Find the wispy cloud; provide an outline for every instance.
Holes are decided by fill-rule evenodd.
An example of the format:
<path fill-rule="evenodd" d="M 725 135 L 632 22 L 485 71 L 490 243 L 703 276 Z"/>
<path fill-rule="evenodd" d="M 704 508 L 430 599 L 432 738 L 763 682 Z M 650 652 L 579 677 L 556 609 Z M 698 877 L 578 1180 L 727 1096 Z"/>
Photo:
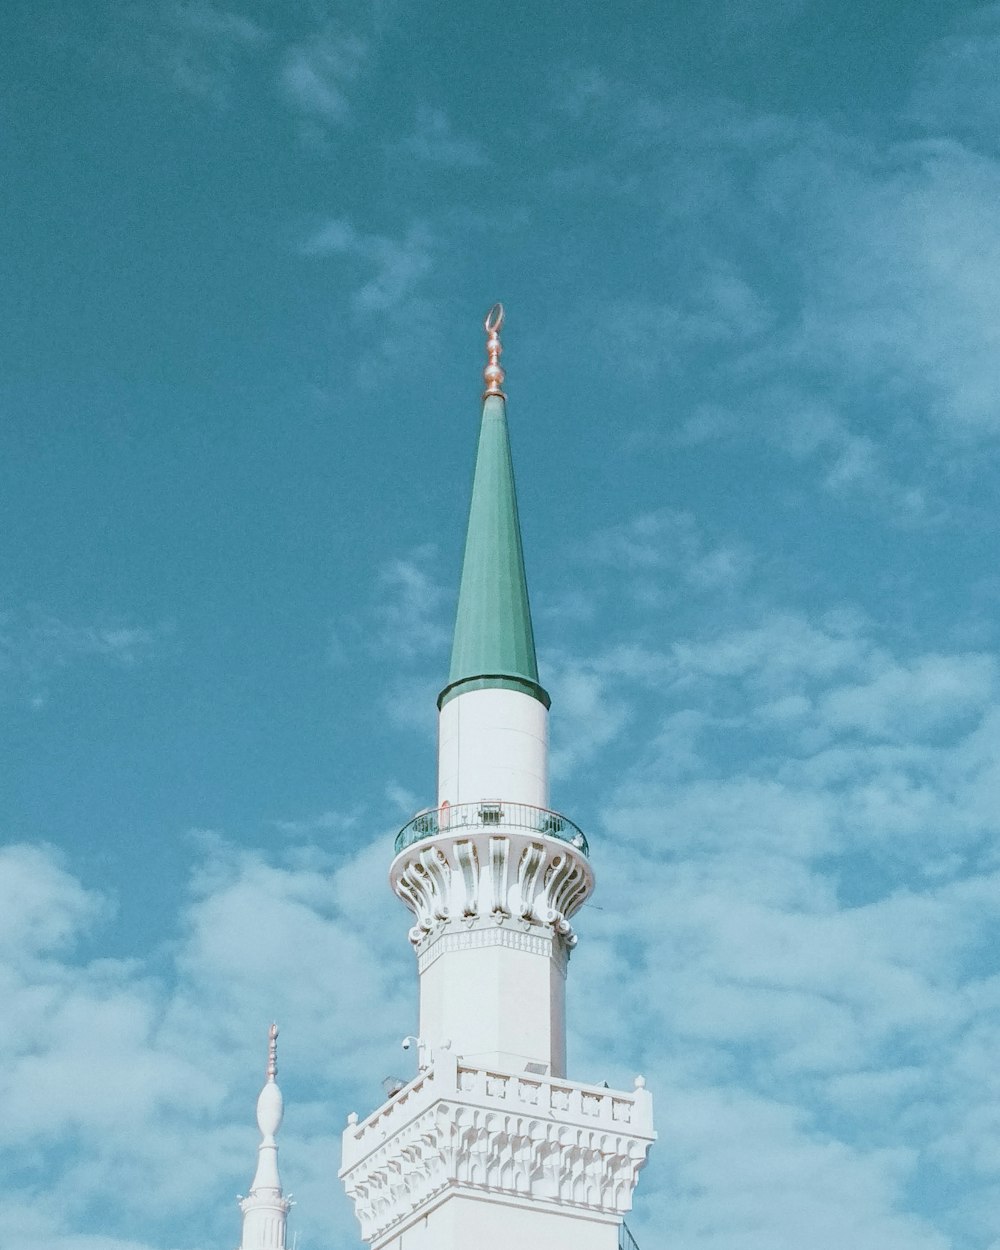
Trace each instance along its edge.
<path fill-rule="evenodd" d="M 553 736 L 550 766 L 553 780 L 559 783 L 592 762 L 604 748 L 621 734 L 628 722 L 630 705 L 606 674 L 572 658 L 548 656 L 546 684 L 561 711 Z"/>
<path fill-rule="evenodd" d="M 93 663 L 129 669 L 149 660 L 173 632 L 171 625 L 141 626 L 114 619 L 85 623 L 65 621 L 37 607 L 0 612 L 0 683 L 26 690 L 32 701 L 40 704 L 46 701 L 48 685 L 63 671 L 74 665 Z"/>
<path fill-rule="evenodd" d="M 378 660 L 382 706 L 390 722 L 411 732 L 432 732 L 435 698 L 447 667 L 447 656 L 454 625 L 454 592 L 441 578 L 438 549 L 431 543 L 404 551 L 384 561 L 377 571 L 369 599 L 331 623 L 334 664 L 350 663 L 352 655 L 365 654 Z"/>
<path fill-rule="evenodd" d="M 804 152 L 773 167 L 773 189 L 803 215 L 804 232 L 792 225 L 792 248 L 808 278 L 799 323 L 788 346 L 794 356 L 837 373 L 842 386 L 875 388 L 894 412 L 900 395 L 922 413 L 937 437 L 960 441 L 1000 433 L 995 397 L 1000 386 L 1000 280 L 996 277 L 1000 252 L 1000 228 L 991 209 L 1000 193 L 1000 165 L 948 143 L 917 144 L 897 150 L 880 165 L 858 155 Z M 790 226 L 787 207 L 778 214 Z"/>
<path fill-rule="evenodd" d="M 444 585 L 440 577 L 438 548 L 431 544 L 425 544 L 388 559 L 378 568 L 370 598 L 357 609 L 332 622 L 336 664 L 346 663 L 355 647 L 373 652 L 393 667 L 421 665 L 429 659 L 440 662 L 452 635 L 454 593 Z"/>
<path fill-rule="evenodd" d="M 298 837 L 303 835 L 336 833 L 341 834 L 350 834 L 357 831 L 360 818 L 358 812 L 345 812 L 334 809 L 328 809 L 307 817 L 277 819 L 272 823 L 283 833 Z"/>
<path fill-rule="evenodd" d="M 414 549 L 408 556 L 392 559 L 380 570 L 378 599 L 375 608 L 380 647 L 389 649 L 397 658 L 408 660 L 439 654 L 450 640 L 451 631 L 446 609 L 453 597 L 437 579 L 437 549 L 431 545 Z"/>
<path fill-rule="evenodd" d="M 616 568 L 630 577 L 635 595 L 648 600 L 661 597 L 671 583 L 659 575 L 667 571 L 676 572 L 687 590 L 713 592 L 743 585 L 754 566 L 756 556 L 747 544 L 734 541 L 714 543 L 704 535 L 691 515 L 674 509 L 664 508 L 635 518 L 592 535 L 586 546 L 586 558 Z"/>
<path fill-rule="evenodd" d="M 995 154 L 1000 126 L 1000 88 L 995 71 L 1000 55 L 1000 5 L 990 3 L 955 16 L 955 29 L 929 47 L 923 58 L 907 114 L 934 135 L 947 134 L 978 145 Z"/>
<path fill-rule="evenodd" d="M 556 86 L 556 105 L 572 112 L 582 133 L 600 137 L 602 159 L 553 169 L 561 191 L 619 214 L 626 208 L 643 240 L 644 282 L 601 293 L 591 319 L 603 351 L 610 345 L 627 381 L 644 392 L 677 375 L 686 391 L 677 433 L 650 430 L 648 438 L 737 443 L 763 436 L 813 467 L 817 486 L 846 506 L 881 512 L 901 527 L 939 525 L 957 519 L 941 481 L 968 475 L 971 456 L 994 452 L 1000 428 L 996 396 L 1000 391 L 1000 233 L 994 207 L 1000 195 L 1000 169 L 990 119 L 1000 95 L 989 80 L 1000 23 L 996 4 L 969 16 L 916 67 L 905 137 L 888 144 L 841 120 L 755 112 L 731 99 L 685 93 L 644 94 L 599 70 L 577 71 Z M 706 245 L 705 222 L 711 222 L 712 244 Z M 913 138 L 915 116 L 925 132 Z M 639 158 L 646 175 L 633 177 Z M 781 240 L 761 250 L 760 240 Z"/>
<path fill-rule="evenodd" d="M 348 218 L 332 217 L 313 229 L 298 246 L 302 255 L 337 261 L 348 274 L 349 306 L 358 324 L 363 327 L 365 347 L 354 361 L 354 378 L 362 388 L 380 386 L 388 372 L 410 361 L 414 340 L 429 344 L 440 332 L 439 300 L 428 292 L 442 250 L 427 224 L 415 220 L 402 233 L 390 235 L 360 231 Z M 373 332 L 373 324 L 382 327 L 382 333 Z"/>
<path fill-rule="evenodd" d="M 433 259 L 433 242 L 429 230 L 421 223 L 414 223 L 401 238 L 359 232 L 348 219 L 332 218 L 313 231 L 302 244 L 302 254 L 315 257 L 350 256 L 359 258 L 371 274 L 360 282 L 353 295 L 352 302 L 357 311 L 367 313 L 386 313 L 392 311 L 411 298 L 421 282 L 431 270 Z"/>
<path fill-rule="evenodd" d="M 351 33 L 325 31 L 290 49 L 285 56 L 280 75 L 281 88 L 288 103 L 303 116 L 325 125 L 341 125 L 350 115 L 349 89 L 361 72 L 368 54 L 368 44 L 362 37 Z"/>
<path fill-rule="evenodd" d="M 259 53 L 269 40 L 268 31 L 251 18 L 232 9 L 214 5 L 204 0 L 181 0 L 175 3 L 162 3 L 148 15 L 143 25 L 151 64 L 162 72 L 170 86 L 176 90 L 218 107 L 224 107 L 230 103 L 237 80 L 249 58 Z"/>
<path fill-rule="evenodd" d="M 733 347 L 752 343 L 770 327 L 773 317 L 765 301 L 733 267 L 720 260 L 704 268 L 689 285 L 686 302 L 660 303 L 632 298 L 620 298 L 611 302 L 600 321 L 599 334 L 605 350 L 609 339 L 617 357 L 639 376 L 652 379 L 681 365 L 696 347 Z"/>
<path fill-rule="evenodd" d="M 486 164 L 486 156 L 480 144 L 471 138 L 456 131 L 450 118 L 443 109 L 422 104 L 417 110 L 413 131 L 396 146 L 402 151 L 421 162 L 443 167 L 476 169 Z"/>
<path fill-rule="evenodd" d="M 910 1183 L 918 1171 L 951 1172 L 937 1152 L 973 1108 L 979 1065 L 955 1080 L 954 1055 L 992 1023 L 991 963 L 977 958 L 1000 886 L 994 872 L 928 890 L 890 889 L 876 901 L 856 906 L 840 904 L 825 872 L 804 870 L 796 857 L 802 841 L 789 841 L 786 861 L 741 837 L 739 820 L 728 837 L 701 848 L 677 847 L 668 813 L 625 853 L 621 840 L 602 880 L 602 912 L 588 919 L 588 945 L 581 947 L 576 970 L 593 1010 L 581 1015 L 581 1046 L 610 1055 L 622 1044 L 620 1026 L 604 1034 L 597 1003 L 631 979 L 626 1015 L 635 1022 L 633 1042 L 644 1050 L 631 1058 L 658 1073 L 680 1133 L 665 1146 L 668 1183 L 655 1198 L 649 1224 L 708 1245 L 755 1245 L 751 1231 L 776 1245 L 835 1244 L 837 1232 L 853 1244 L 946 1246 L 949 1240 L 911 1207 Z M 760 1176 L 779 1177 L 797 1196 L 795 1217 L 760 1188 Z M 846 1202 L 846 1192 L 862 1174 L 867 1178 L 861 1207 Z M 636 967 L 657 969 L 655 990 L 635 976 Z M 615 821 L 616 832 L 635 828 L 631 809 Z M 643 921 L 623 920 L 623 908 Z"/>

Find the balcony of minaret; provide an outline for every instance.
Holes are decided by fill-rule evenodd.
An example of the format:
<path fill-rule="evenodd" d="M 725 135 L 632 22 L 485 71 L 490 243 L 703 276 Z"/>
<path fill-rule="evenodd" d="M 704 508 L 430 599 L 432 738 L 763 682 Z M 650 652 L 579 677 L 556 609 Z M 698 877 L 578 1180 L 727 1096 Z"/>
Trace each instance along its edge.
<path fill-rule="evenodd" d="M 556 811 L 520 803 L 482 800 L 425 810 L 410 820 L 397 834 L 390 876 L 393 887 L 417 918 L 409 937 L 418 952 L 437 931 L 453 922 L 469 925 L 479 920 L 550 928 L 568 950 L 576 941 L 569 921 L 593 889 L 593 874 L 588 861 L 589 847 L 585 834 L 575 823 Z"/>
<path fill-rule="evenodd" d="M 559 812 L 522 803 L 483 799 L 473 802 L 442 806 L 418 814 L 400 831 L 390 872 L 390 885 L 415 916 L 409 935 L 415 950 L 420 983 L 420 1035 L 431 1049 L 449 1045 L 460 1056 L 509 1071 L 533 1070 L 561 1077 L 565 1072 L 565 983 L 569 954 L 577 939 L 570 921 L 592 892 L 594 882 L 585 834 Z"/>

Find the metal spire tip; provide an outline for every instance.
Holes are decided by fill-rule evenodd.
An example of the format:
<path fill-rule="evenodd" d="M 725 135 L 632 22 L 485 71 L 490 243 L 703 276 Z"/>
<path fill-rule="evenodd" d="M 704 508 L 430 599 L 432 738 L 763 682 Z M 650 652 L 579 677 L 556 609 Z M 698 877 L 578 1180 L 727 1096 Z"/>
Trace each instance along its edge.
<path fill-rule="evenodd" d="M 499 335 L 504 319 L 504 309 L 502 304 L 497 301 L 489 311 L 484 321 L 484 328 L 487 334 L 487 347 L 488 362 L 483 371 L 485 386 L 483 398 L 492 395 L 506 398 L 502 385 L 506 374 L 498 361 L 503 349 Z"/>

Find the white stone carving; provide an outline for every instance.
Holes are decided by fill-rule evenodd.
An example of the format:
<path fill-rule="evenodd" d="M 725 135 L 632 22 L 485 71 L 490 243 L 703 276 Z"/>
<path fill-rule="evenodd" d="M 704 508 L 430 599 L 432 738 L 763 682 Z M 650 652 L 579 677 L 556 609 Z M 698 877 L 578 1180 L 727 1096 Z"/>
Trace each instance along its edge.
<path fill-rule="evenodd" d="M 567 942 L 551 930 L 522 921 L 523 927 L 498 926 L 491 920 L 476 920 L 471 919 L 460 927 L 444 926 L 418 946 L 418 972 L 423 973 L 442 955 L 451 951 L 482 949 L 492 946 L 501 946 L 555 959 L 565 975 L 568 956 Z"/>
<path fill-rule="evenodd" d="M 396 856 L 390 870 L 391 886 L 417 918 L 408 936 L 418 951 L 445 929 L 487 918 L 499 925 L 523 923 L 548 927 L 570 947 L 577 941 L 569 921 L 593 890 L 594 876 L 586 857 L 575 846 L 557 839 L 527 832 L 464 828 L 451 834 L 445 831 L 411 845 Z"/>
<path fill-rule="evenodd" d="M 349 1123 L 344 1135 L 342 1177 L 367 1241 L 379 1241 L 441 1199 L 446 1191 L 467 1196 L 490 1195 L 547 1209 L 584 1211 L 616 1219 L 631 1209 L 631 1195 L 653 1139 L 651 1097 L 642 1083 L 631 1094 L 542 1077 L 497 1072 L 462 1065 L 456 1056 L 438 1050 L 430 1067 L 363 1123 Z"/>

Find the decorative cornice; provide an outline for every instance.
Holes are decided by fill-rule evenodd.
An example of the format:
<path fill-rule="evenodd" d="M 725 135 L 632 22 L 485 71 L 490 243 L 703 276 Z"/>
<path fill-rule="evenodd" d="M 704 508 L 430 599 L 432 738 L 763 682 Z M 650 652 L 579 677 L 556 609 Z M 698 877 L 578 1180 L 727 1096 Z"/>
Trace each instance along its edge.
<path fill-rule="evenodd" d="M 378 1239 L 437 1203 L 446 1191 L 532 1203 L 533 1207 L 579 1211 L 616 1218 L 631 1209 L 631 1195 L 653 1139 L 651 1097 L 642 1082 L 631 1094 L 549 1078 L 496 1072 L 464 1065 L 447 1052 L 437 1051 L 431 1066 L 362 1124 L 352 1116 L 344 1133 L 342 1177 L 367 1241 Z"/>
<path fill-rule="evenodd" d="M 549 927 L 536 925 L 526 921 L 510 921 L 499 923 L 494 919 L 478 919 L 473 917 L 456 924 L 443 922 L 417 946 L 418 973 L 424 973 L 441 955 L 452 952 L 500 946 L 552 958 L 565 977 L 570 950 L 567 942 Z"/>
<path fill-rule="evenodd" d="M 488 919 L 498 926 L 515 927 L 519 921 L 549 930 L 570 948 L 577 942 L 569 920 L 589 896 L 594 884 L 593 873 L 585 856 L 570 844 L 517 831 L 493 833 L 483 830 L 442 833 L 409 846 L 397 855 L 390 868 L 390 885 L 417 918 L 408 936 L 418 951 L 446 925 L 459 932 L 461 924 Z"/>

